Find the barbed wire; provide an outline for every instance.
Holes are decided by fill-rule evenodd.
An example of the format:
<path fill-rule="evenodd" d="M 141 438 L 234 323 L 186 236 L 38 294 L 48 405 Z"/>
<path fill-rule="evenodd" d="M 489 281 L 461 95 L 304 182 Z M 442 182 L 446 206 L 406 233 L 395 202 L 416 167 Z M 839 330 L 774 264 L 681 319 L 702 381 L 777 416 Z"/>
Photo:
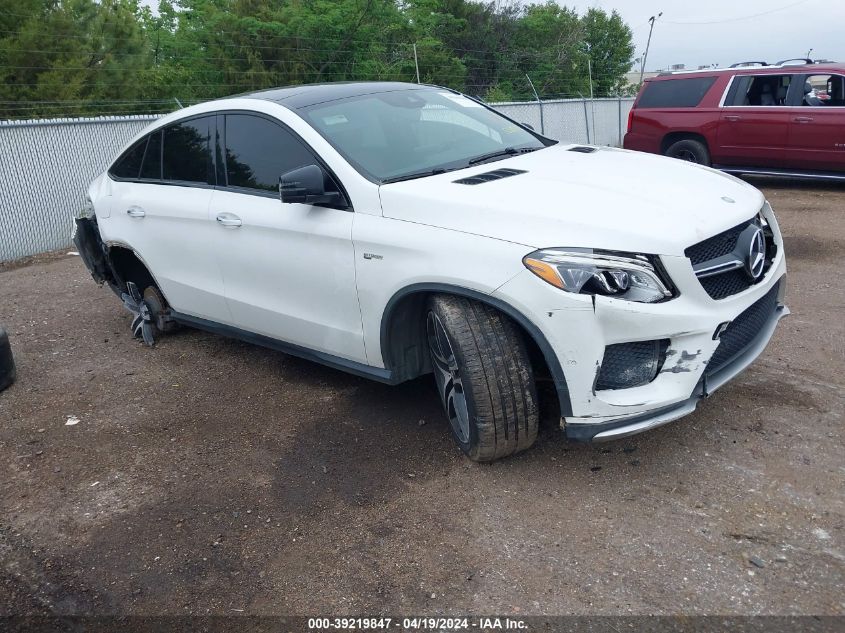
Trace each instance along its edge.
<path fill-rule="evenodd" d="M 17 53 L 48 55 L 73 55 L 88 56 L 100 54 L 115 59 L 138 58 L 147 59 L 159 57 L 163 60 L 175 60 L 241 62 L 253 62 L 258 61 L 268 63 L 274 62 L 285 63 L 296 61 L 289 58 L 267 58 L 259 56 L 249 57 L 208 57 L 197 54 L 185 55 L 176 55 L 168 52 L 167 47 L 158 50 L 154 47 L 143 52 L 131 53 L 104 51 L 93 51 L 86 49 L 13 49 Z M 491 58 L 479 62 L 494 62 L 493 55 L 504 55 L 506 60 L 525 60 L 535 58 L 549 58 L 550 50 L 526 50 L 515 50 L 482 51 Z M 316 49 L 304 47 L 264 47 L 277 52 L 286 51 L 301 53 L 327 53 L 334 54 L 345 53 L 353 55 L 372 55 L 374 50 L 356 49 Z M 385 56 L 403 54 L 409 60 L 413 59 L 412 45 L 408 44 L 402 53 L 395 50 L 384 49 Z M 460 54 L 468 51 L 458 48 L 444 47 L 441 52 Z M 418 56 L 427 54 L 426 48 L 418 48 Z M 258 47 L 243 45 L 243 49 L 254 50 Z M 345 61 L 332 61 L 321 63 L 345 63 Z M 573 56 L 568 61 L 577 61 L 579 57 Z M 458 54 L 457 59 L 470 58 L 466 55 L 462 57 Z"/>
<path fill-rule="evenodd" d="M 367 39 L 353 39 L 316 37 L 286 34 L 262 34 L 266 37 L 273 37 L 284 40 L 302 40 L 309 43 L 316 42 L 335 41 L 351 43 L 356 42 L 375 47 L 404 47 L 410 51 L 416 43 L 418 50 L 425 50 L 426 41 L 398 41 L 386 42 L 382 39 L 373 38 Z M 257 45 L 252 43 L 222 42 L 214 41 L 215 45 L 224 48 L 243 48 L 253 50 L 310 50 L 335 53 L 342 52 L 366 52 L 363 48 L 347 49 L 339 49 L 334 47 L 322 49 L 314 49 L 299 46 Z M 124 44 L 133 41 L 126 37 L 86 34 L 65 34 L 54 37 L 57 40 L 79 40 L 86 43 L 99 42 L 116 42 Z M 465 53 L 481 53 L 490 55 L 504 52 L 496 49 L 473 49 L 451 46 L 443 41 L 437 44 L 444 50 Z M 211 37 L 197 38 L 196 42 L 214 40 L 219 36 L 225 35 L 261 37 L 260 33 L 256 34 L 245 31 L 214 31 Z M 542 50 L 532 49 L 524 49 L 526 53 L 539 54 L 571 47 L 567 42 L 545 46 Z M 149 37 L 155 35 L 156 31 L 143 30 L 138 33 L 148 36 L 148 38 L 137 43 L 148 46 L 154 43 Z M 0 34 L 19 35 L 21 31 L 0 29 Z M 166 31 L 171 36 L 175 36 L 176 32 Z M 167 46 L 167 42 L 159 42 L 160 45 Z M 180 46 L 188 43 L 183 41 Z"/>

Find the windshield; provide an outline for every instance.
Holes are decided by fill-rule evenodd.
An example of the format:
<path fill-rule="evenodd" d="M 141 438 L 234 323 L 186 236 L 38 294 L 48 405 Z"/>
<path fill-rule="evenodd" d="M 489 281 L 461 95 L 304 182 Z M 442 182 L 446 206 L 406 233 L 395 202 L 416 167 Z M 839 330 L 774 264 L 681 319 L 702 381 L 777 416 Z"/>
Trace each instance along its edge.
<path fill-rule="evenodd" d="M 315 105 L 298 112 L 364 175 L 380 182 L 401 180 L 466 167 L 472 164 L 545 147 L 544 143 L 533 134 L 491 110 L 468 98 L 442 89 L 410 89 L 359 96 Z"/>

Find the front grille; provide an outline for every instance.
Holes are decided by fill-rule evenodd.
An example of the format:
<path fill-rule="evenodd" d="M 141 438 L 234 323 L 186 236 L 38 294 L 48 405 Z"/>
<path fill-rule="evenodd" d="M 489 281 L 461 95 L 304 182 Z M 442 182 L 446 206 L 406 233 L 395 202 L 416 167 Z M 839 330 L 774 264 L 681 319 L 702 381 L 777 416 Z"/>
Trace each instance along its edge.
<path fill-rule="evenodd" d="M 685 249 L 685 253 L 694 267 L 701 265 L 701 268 L 721 264 L 726 257 L 742 263 L 742 267 L 707 276 L 699 272 L 699 280 L 703 288 L 712 299 L 719 300 L 740 293 L 762 280 L 773 262 L 776 251 L 771 231 L 754 218 Z M 752 226 L 762 228 L 765 240 L 765 261 L 762 275 L 755 281 L 745 272 L 746 244 L 737 245 L 744 231 Z"/>
<path fill-rule="evenodd" d="M 777 308 L 778 302 L 778 293 L 782 280 L 780 280 L 760 299 L 744 311 L 732 321 L 721 335 L 719 345 L 708 363 L 705 374 L 711 375 L 728 365 L 754 341 Z"/>
<path fill-rule="evenodd" d="M 722 299 L 737 294 L 750 287 L 752 283 L 744 269 L 737 269 L 729 272 L 700 279 L 701 284 L 710 297 L 716 300 Z"/>
<path fill-rule="evenodd" d="M 618 389 L 635 387 L 651 382 L 656 376 L 663 364 L 669 343 L 667 339 L 607 345 L 595 386 L 595 390 Z"/>
<path fill-rule="evenodd" d="M 751 221 L 746 221 L 734 227 L 696 244 L 686 249 L 684 254 L 691 260 L 693 265 L 699 264 L 728 254 L 733 251 L 736 245 L 737 239 L 742 232 L 748 225 Z"/>

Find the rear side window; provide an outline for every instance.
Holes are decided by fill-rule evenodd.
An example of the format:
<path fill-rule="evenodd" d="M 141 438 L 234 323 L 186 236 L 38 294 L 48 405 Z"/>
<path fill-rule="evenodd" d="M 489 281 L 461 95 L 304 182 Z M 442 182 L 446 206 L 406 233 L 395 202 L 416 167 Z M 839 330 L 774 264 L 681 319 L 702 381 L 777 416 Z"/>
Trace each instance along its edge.
<path fill-rule="evenodd" d="M 176 181 L 209 184 L 214 184 L 211 133 L 214 128 L 214 116 L 209 116 L 182 122 L 163 128 L 162 177 L 165 181 Z"/>
<path fill-rule="evenodd" d="M 281 126 L 261 117 L 237 114 L 226 114 L 225 119 L 225 130 L 224 137 L 227 186 L 273 192 L 278 191 L 279 177 L 285 172 L 316 162 L 310 150 L 293 134 Z"/>
<path fill-rule="evenodd" d="M 693 78 L 660 80 L 648 82 L 637 104 L 637 108 L 673 108 L 694 107 L 698 105 L 715 81 L 716 77 L 697 77 Z"/>
<path fill-rule="evenodd" d="M 110 172 L 112 176 L 122 179 L 137 179 L 139 174 L 148 141 L 148 137 L 144 137 L 123 154 L 115 163 Z"/>
<path fill-rule="evenodd" d="M 162 147 L 161 140 L 162 133 L 160 129 L 158 131 L 149 136 L 143 163 L 140 173 L 140 179 L 160 180 L 162 176 L 161 171 L 161 151 Z"/>

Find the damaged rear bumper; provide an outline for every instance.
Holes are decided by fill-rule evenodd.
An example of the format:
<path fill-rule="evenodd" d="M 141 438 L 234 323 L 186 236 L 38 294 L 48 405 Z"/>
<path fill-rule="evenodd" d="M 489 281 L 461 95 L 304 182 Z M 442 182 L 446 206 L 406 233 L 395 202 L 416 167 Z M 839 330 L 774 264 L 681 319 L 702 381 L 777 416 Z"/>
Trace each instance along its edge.
<path fill-rule="evenodd" d="M 117 276 L 109 259 L 107 250 L 102 241 L 96 219 L 92 217 L 78 217 L 75 221 L 75 228 L 73 238 L 73 242 L 83 262 L 90 272 L 94 280 L 99 284 L 107 283 L 117 296 L 121 296 Z"/>
<path fill-rule="evenodd" d="M 639 414 L 617 418 L 579 418 L 569 417 L 561 421 L 567 438 L 583 442 L 599 442 L 628 437 L 666 424 L 692 413 L 700 400 L 708 396 L 746 369 L 764 350 L 772 337 L 779 321 L 789 314 L 789 309 L 779 302 L 765 325 L 759 331 L 756 337 L 740 350 L 726 363 L 711 373 L 704 373 L 689 397 L 677 403 Z"/>

